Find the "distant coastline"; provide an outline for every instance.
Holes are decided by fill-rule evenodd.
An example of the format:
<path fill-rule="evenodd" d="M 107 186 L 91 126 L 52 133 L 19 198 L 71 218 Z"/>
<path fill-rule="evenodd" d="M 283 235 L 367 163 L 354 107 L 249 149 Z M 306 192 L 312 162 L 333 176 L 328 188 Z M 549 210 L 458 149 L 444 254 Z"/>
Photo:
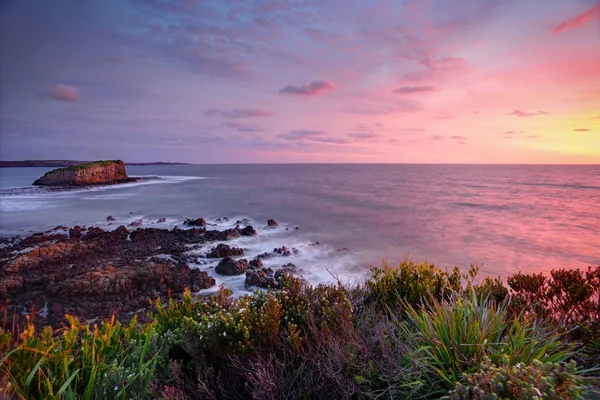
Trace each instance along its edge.
<path fill-rule="evenodd" d="M 68 167 L 88 163 L 91 161 L 62 160 L 23 160 L 19 161 L 0 161 L 0 168 L 9 168 L 32 167 L 50 167 L 54 168 L 63 167 Z M 142 166 L 165 165 L 190 165 L 189 163 L 173 162 L 159 162 L 137 163 L 129 163 L 125 162 L 125 166 Z"/>

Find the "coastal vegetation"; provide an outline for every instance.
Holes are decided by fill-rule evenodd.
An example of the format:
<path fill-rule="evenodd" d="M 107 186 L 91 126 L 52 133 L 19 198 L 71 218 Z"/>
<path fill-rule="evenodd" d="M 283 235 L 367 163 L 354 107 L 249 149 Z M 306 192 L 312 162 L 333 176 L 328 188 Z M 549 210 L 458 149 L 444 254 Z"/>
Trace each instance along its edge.
<path fill-rule="evenodd" d="M 144 324 L 134 318 L 127 326 L 113 318 L 100 322 L 84 323 L 68 315 L 64 328 L 36 330 L 31 319 L 23 330 L 11 324 L 7 315 L 0 333 L 0 397 L 31 399 L 121 399 L 144 398 L 171 399 L 219 398 L 290 399 L 378 398 L 383 399 L 585 399 L 592 395 L 600 354 L 600 267 L 586 271 L 556 270 L 548 276 L 521 273 L 507 278 L 507 286 L 499 279 L 479 279 L 476 266 L 464 274 L 456 268 L 449 273 L 429 264 L 406 261 L 399 266 L 373 268 L 363 284 L 347 287 L 340 283 L 310 287 L 292 275 L 282 275 L 279 288 L 234 298 L 224 286 L 211 298 L 195 297 L 187 290 L 181 300 L 156 301 Z"/>

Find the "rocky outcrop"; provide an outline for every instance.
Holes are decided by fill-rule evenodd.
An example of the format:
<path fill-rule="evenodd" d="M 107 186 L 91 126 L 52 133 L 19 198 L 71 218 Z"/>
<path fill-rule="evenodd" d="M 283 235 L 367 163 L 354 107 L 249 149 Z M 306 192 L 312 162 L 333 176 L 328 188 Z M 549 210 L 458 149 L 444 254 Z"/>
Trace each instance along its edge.
<path fill-rule="evenodd" d="M 283 266 L 275 272 L 270 268 L 263 268 L 246 271 L 245 286 L 257 286 L 263 288 L 277 288 L 281 286 L 281 279 L 286 274 L 297 274 L 299 271 L 297 267 L 293 264 L 290 263 Z"/>
<path fill-rule="evenodd" d="M 50 186 L 78 186 L 108 184 L 128 182 L 136 179 L 128 178 L 124 163 L 119 160 L 111 160 L 109 161 L 100 161 L 63 168 L 56 169 L 48 172 L 40 178 L 33 182 L 33 185 Z"/>
<path fill-rule="evenodd" d="M 246 259 L 234 260 L 230 257 L 227 257 L 221 260 L 215 269 L 215 272 L 222 275 L 239 275 L 244 273 L 247 271 L 249 263 Z"/>
<path fill-rule="evenodd" d="M 220 244 L 215 247 L 211 249 L 209 253 L 205 254 L 207 258 L 223 258 L 229 256 L 239 256 L 244 255 L 244 250 L 240 248 L 232 247 L 225 244 Z"/>
<path fill-rule="evenodd" d="M 195 219 L 187 219 L 184 221 L 184 225 L 191 226 L 205 227 L 206 225 L 206 221 L 202 218 L 197 218 Z"/>
<path fill-rule="evenodd" d="M 216 282 L 206 272 L 190 268 L 187 262 L 188 245 L 204 245 L 211 241 L 204 229 L 197 228 L 172 230 L 151 228 L 130 230 L 123 225 L 112 232 L 95 227 L 86 228 L 74 227 L 69 230 L 69 234 L 54 232 L 38 233 L 25 238 L 13 238 L 0 248 L 0 307 L 8 301 L 17 311 L 17 315 L 24 311 L 47 309 L 47 318 L 33 318 L 41 324 L 59 326 L 63 323 L 65 314 L 74 315 L 84 320 L 96 318 L 109 318 L 113 314 L 123 321 L 127 321 L 138 310 L 152 308 L 151 300 L 172 298 L 177 299 L 186 287 L 195 292 L 213 286 Z M 209 236 L 221 238 L 228 235 L 213 231 Z"/>
<path fill-rule="evenodd" d="M 269 219 L 267 222 L 267 226 L 270 227 L 274 227 L 278 226 L 277 222 L 273 219 Z"/>

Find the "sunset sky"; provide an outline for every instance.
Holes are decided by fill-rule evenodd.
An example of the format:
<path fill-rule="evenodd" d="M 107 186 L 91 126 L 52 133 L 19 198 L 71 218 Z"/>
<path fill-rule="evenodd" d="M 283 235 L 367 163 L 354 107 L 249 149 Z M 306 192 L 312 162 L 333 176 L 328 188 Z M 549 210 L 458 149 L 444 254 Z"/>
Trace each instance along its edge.
<path fill-rule="evenodd" d="M 287 162 L 482 163 L 600 163 L 600 2 L 596 0 L 295 0 L 291 1 L 181 0 L 7 0 L 0 3 L 0 40 L 1 84 L 0 159 L 123 159 L 127 161 L 177 161 L 202 163 Z"/>

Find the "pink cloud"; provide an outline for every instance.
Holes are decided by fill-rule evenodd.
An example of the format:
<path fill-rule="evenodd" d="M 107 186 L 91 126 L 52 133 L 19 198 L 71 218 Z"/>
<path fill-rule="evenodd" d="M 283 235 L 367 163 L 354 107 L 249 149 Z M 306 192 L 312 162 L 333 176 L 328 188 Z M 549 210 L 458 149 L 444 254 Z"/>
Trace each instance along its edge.
<path fill-rule="evenodd" d="M 580 128 L 578 129 L 574 129 L 575 132 L 589 132 L 590 130 L 591 129 L 584 128 Z"/>
<path fill-rule="evenodd" d="M 276 137 L 289 141 L 305 141 L 323 143 L 341 144 L 345 144 L 349 142 L 347 139 L 341 138 L 336 137 L 326 136 L 326 132 L 321 130 L 292 130 L 287 133 L 280 134 Z"/>
<path fill-rule="evenodd" d="M 466 138 L 462 136 L 457 135 L 453 135 L 452 137 L 451 135 L 451 139 L 458 140 L 465 140 Z"/>
<path fill-rule="evenodd" d="M 554 34 L 558 34 L 566 30 L 578 28 L 585 25 L 590 22 L 600 17 L 600 4 L 599 4 L 577 16 L 562 23 L 557 27 L 553 31 Z"/>
<path fill-rule="evenodd" d="M 78 89 L 73 86 L 64 84 L 56 84 L 51 90 L 49 94 L 51 98 L 58 100 L 64 101 L 71 102 L 78 100 L 80 93 Z"/>
<path fill-rule="evenodd" d="M 227 110 L 217 109 L 213 108 L 206 111 L 205 115 L 212 116 L 220 116 L 226 118 L 236 119 L 243 118 L 269 117 L 275 115 L 275 113 L 270 111 L 254 109 L 239 109 Z"/>
<path fill-rule="evenodd" d="M 514 115 L 520 117 L 528 117 L 540 115 L 548 115 L 548 112 L 541 110 L 540 110 L 533 112 L 527 112 L 519 110 L 515 110 L 511 112 L 506 115 Z"/>
<path fill-rule="evenodd" d="M 327 80 L 318 80 L 310 83 L 297 86 L 293 85 L 288 85 L 279 90 L 279 94 L 291 94 L 311 96 L 319 95 L 334 90 L 338 88 L 331 82 Z"/>
<path fill-rule="evenodd" d="M 348 136 L 355 139 L 369 139 L 376 138 L 378 135 L 373 132 L 369 131 L 365 132 L 352 132 L 347 134 L 347 136 Z"/>
<path fill-rule="evenodd" d="M 424 93 L 431 92 L 435 90 L 435 88 L 431 86 L 403 86 L 405 87 L 400 87 L 394 90 L 393 89 L 393 93 L 403 94 L 407 94 Z"/>

